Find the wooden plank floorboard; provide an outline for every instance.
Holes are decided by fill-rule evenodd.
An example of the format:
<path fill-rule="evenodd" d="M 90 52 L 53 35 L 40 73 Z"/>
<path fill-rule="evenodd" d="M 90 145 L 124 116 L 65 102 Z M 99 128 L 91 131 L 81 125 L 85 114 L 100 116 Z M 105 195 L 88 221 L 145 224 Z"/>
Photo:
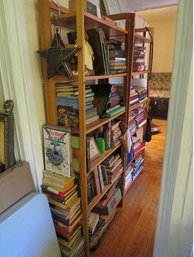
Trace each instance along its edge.
<path fill-rule="evenodd" d="M 144 159 L 145 157 L 144 166 L 144 171 L 140 174 L 126 194 L 123 208 L 118 208 L 116 219 L 101 243 L 97 250 L 91 253 L 91 257 L 152 257 L 153 253 L 154 238 L 156 225 L 160 187 L 161 175 L 165 141 L 167 121 L 161 120 L 153 120 L 154 124 L 159 126 L 161 128 L 161 132 L 152 136 L 152 140 L 147 144 Z"/>

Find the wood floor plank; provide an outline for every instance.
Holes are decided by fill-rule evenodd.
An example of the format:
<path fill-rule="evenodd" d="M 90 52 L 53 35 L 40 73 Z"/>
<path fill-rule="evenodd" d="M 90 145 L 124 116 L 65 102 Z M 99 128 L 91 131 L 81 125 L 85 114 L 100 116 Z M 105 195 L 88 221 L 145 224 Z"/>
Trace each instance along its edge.
<path fill-rule="evenodd" d="M 161 128 L 161 132 L 152 136 L 152 140 L 147 144 L 145 154 L 144 169 L 143 171 L 134 182 L 126 195 L 123 208 L 118 208 L 116 219 L 96 251 L 91 253 L 91 257 L 152 257 L 157 216 L 160 189 L 160 185 L 162 166 L 165 142 L 167 121 L 161 120 L 153 120 L 154 124 Z"/>

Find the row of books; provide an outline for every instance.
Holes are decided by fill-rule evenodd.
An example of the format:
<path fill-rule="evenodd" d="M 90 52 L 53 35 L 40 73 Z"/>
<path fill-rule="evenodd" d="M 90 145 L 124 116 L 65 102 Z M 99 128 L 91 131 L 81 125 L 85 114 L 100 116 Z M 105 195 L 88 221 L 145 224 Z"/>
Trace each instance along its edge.
<path fill-rule="evenodd" d="M 104 32 L 102 28 L 94 28 L 96 29 L 92 29 L 86 30 L 86 32 L 88 37 L 88 41 L 93 50 L 94 56 L 93 67 L 94 65 L 94 71 L 96 75 L 109 74 L 121 73 L 126 72 L 126 59 L 125 52 L 122 48 L 122 42 L 118 40 L 112 39 L 107 40 Z M 68 33 L 67 34 L 68 40 L 70 44 L 75 44 L 76 38 L 76 32 L 70 32 Z"/>
<path fill-rule="evenodd" d="M 57 111 L 58 125 L 78 129 L 79 127 L 79 97 L 78 86 L 77 82 L 73 82 L 69 83 L 63 83 L 57 84 L 56 88 L 57 104 Z M 94 99 L 94 94 L 90 86 L 86 84 L 85 89 L 85 98 L 86 120 L 86 124 L 87 124 L 99 118 L 98 114 L 97 113 L 97 109 L 95 108 L 93 103 Z"/>
<path fill-rule="evenodd" d="M 119 182 L 115 182 L 111 187 L 101 199 L 93 209 L 91 213 L 89 215 L 89 230 L 90 244 L 90 248 L 95 248 L 100 240 L 102 240 L 103 236 L 108 228 L 109 228 L 112 222 L 116 216 L 116 208 L 120 201 L 122 197 L 121 194 L 121 190 L 119 186 Z"/>
<path fill-rule="evenodd" d="M 138 129 L 142 128 L 146 123 L 147 122 L 146 118 L 146 114 L 144 108 L 140 107 L 137 108 L 130 112 L 128 122 L 128 128 L 131 136 L 136 133 Z"/>
<path fill-rule="evenodd" d="M 78 197 L 77 186 L 75 183 L 75 177 L 70 177 L 70 178 L 45 170 L 43 172 L 43 182 L 41 186 L 42 192 L 46 194 L 49 202 L 50 208 L 54 223 L 61 251 L 63 256 L 73 257 L 77 257 L 84 256 L 84 240 L 82 234 L 82 229 L 80 223 L 82 217 L 81 213 L 80 198 Z"/>
<path fill-rule="evenodd" d="M 102 162 L 102 164 L 97 166 L 92 172 L 88 173 L 88 203 L 90 203 L 95 196 L 100 194 L 103 193 L 105 186 L 114 182 L 115 178 L 121 174 L 123 170 L 123 167 L 121 158 L 119 154 L 113 155 L 112 153 L 112 155 Z"/>
<path fill-rule="evenodd" d="M 109 68 L 110 74 L 114 74 L 127 72 L 126 71 L 127 67 L 126 65 L 126 61 L 125 52 L 126 51 L 122 50 L 122 42 L 118 40 L 112 39 L 109 40 L 105 42 L 108 44 L 109 54 Z"/>
<path fill-rule="evenodd" d="M 143 169 L 143 165 L 144 161 L 143 157 L 141 153 L 139 153 L 133 160 L 129 166 L 127 167 L 125 179 L 125 190 L 127 191 L 130 187 L 132 183 L 137 177 L 141 172 Z"/>
<path fill-rule="evenodd" d="M 98 245 L 101 241 L 114 220 L 116 216 L 116 208 L 108 215 L 101 215 L 97 213 L 92 212 L 92 216 L 90 213 L 89 215 L 89 232 L 90 244 L 90 248 L 91 250 L 95 250 L 98 246 Z M 93 217 L 95 218 L 92 218 Z"/>
<path fill-rule="evenodd" d="M 135 45 L 137 46 L 134 47 L 133 56 L 133 71 L 138 71 L 136 72 L 144 71 L 146 69 L 145 56 L 146 47 L 142 46 Z"/>
<path fill-rule="evenodd" d="M 111 117 L 119 113 L 124 111 L 125 109 L 122 102 L 121 101 L 120 93 L 121 89 L 122 89 L 120 84 L 112 84 L 106 83 L 108 84 L 102 84 L 94 85 L 93 84 L 92 89 L 94 93 L 94 105 L 97 109 L 98 114 L 100 118 Z"/>
<path fill-rule="evenodd" d="M 147 96 L 147 89 L 143 88 L 145 87 L 139 86 L 137 86 L 133 88 L 130 91 L 130 106 L 134 106 L 133 105 L 138 103 L 145 99 Z"/>

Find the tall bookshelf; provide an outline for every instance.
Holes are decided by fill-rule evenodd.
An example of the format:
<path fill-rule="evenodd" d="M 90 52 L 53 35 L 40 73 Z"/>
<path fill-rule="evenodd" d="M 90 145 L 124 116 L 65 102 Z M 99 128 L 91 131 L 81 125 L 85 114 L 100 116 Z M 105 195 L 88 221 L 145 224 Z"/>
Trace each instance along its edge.
<path fill-rule="evenodd" d="M 149 74 L 149 71 L 135 72 L 132 70 L 133 60 L 133 48 L 135 39 L 145 40 L 145 35 L 141 36 L 134 31 L 135 13 L 128 13 L 109 16 L 113 20 L 125 20 L 125 28 L 120 28 L 114 23 L 107 20 L 101 19 L 91 14 L 84 11 L 84 1 L 76 1 L 76 9 L 74 13 L 69 13 L 67 9 L 61 8 L 58 14 L 58 7 L 52 5 L 49 0 L 38 0 L 39 27 L 40 43 L 40 49 L 49 49 L 52 39 L 52 30 L 55 25 L 77 32 L 77 45 L 81 50 L 77 53 L 78 73 L 77 79 L 79 96 L 79 129 L 78 133 L 79 139 L 79 149 L 73 150 L 73 154 L 79 159 L 80 171 L 81 204 L 82 206 L 82 224 L 83 234 L 85 241 L 86 256 L 90 256 L 90 249 L 93 243 L 89 239 L 89 231 L 88 220 L 89 214 L 106 193 L 108 192 L 113 184 L 120 180 L 121 190 L 121 199 L 118 204 L 121 208 L 124 203 L 126 167 L 126 155 L 123 151 L 120 143 L 108 149 L 93 161 L 91 161 L 89 170 L 87 170 L 87 151 L 86 144 L 87 136 L 101 127 L 116 119 L 121 119 L 123 124 L 127 127 L 130 112 L 135 106 L 130 106 L 130 96 L 131 80 L 133 76 L 138 74 L 141 78 L 144 73 Z M 84 46 L 84 34 L 85 30 L 98 27 L 102 28 L 105 34 L 107 39 L 118 39 L 124 43 L 126 55 L 126 71 L 118 74 L 108 74 L 85 76 L 85 70 L 84 55 L 85 51 Z M 96 81 L 101 82 L 118 77 L 123 78 L 123 90 L 125 110 L 111 117 L 99 119 L 89 124 L 86 124 L 85 95 L 85 86 L 88 81 Z M 99 193 L 88 203 L 88 191 L 87 187 L 88 179 L 88 175 L 95 170 L 97 166 L 101 164 L 105 160 L 112 154 L 120 149 L 123 166 L 111 183 L 104 186 L 103 191 Z M 60 82 L 67 81 L 67 77 L 60 75 L 56 75 L 48 79 L 47 76 L 47 62 L 42 60 L 44 94 L 45 98 L 46 116 L 47 124 L 57 126 L 56 91 L 56 83 Z M 136 103 L 136 108 L 141 105 L 146 108 L 148 102 L 149 92 L 145 100 L 140 103 Z M 100 238 L 103 231 L 99 235 Z"/>

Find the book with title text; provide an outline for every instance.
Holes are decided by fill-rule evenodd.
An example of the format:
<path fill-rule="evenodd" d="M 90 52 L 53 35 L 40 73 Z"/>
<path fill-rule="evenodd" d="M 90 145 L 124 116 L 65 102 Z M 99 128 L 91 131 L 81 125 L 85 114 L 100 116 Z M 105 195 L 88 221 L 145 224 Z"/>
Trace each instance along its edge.
<path fill-rule="evenodd" d="M 69 130 L 63 128 L 45 125 L 43 127 L 44 153 L 45 163 L 45 169 L 54 173 L 60 174 L 60 175 L 69 177 L 72 175 L 71 172 L 71 135 Z"/>

